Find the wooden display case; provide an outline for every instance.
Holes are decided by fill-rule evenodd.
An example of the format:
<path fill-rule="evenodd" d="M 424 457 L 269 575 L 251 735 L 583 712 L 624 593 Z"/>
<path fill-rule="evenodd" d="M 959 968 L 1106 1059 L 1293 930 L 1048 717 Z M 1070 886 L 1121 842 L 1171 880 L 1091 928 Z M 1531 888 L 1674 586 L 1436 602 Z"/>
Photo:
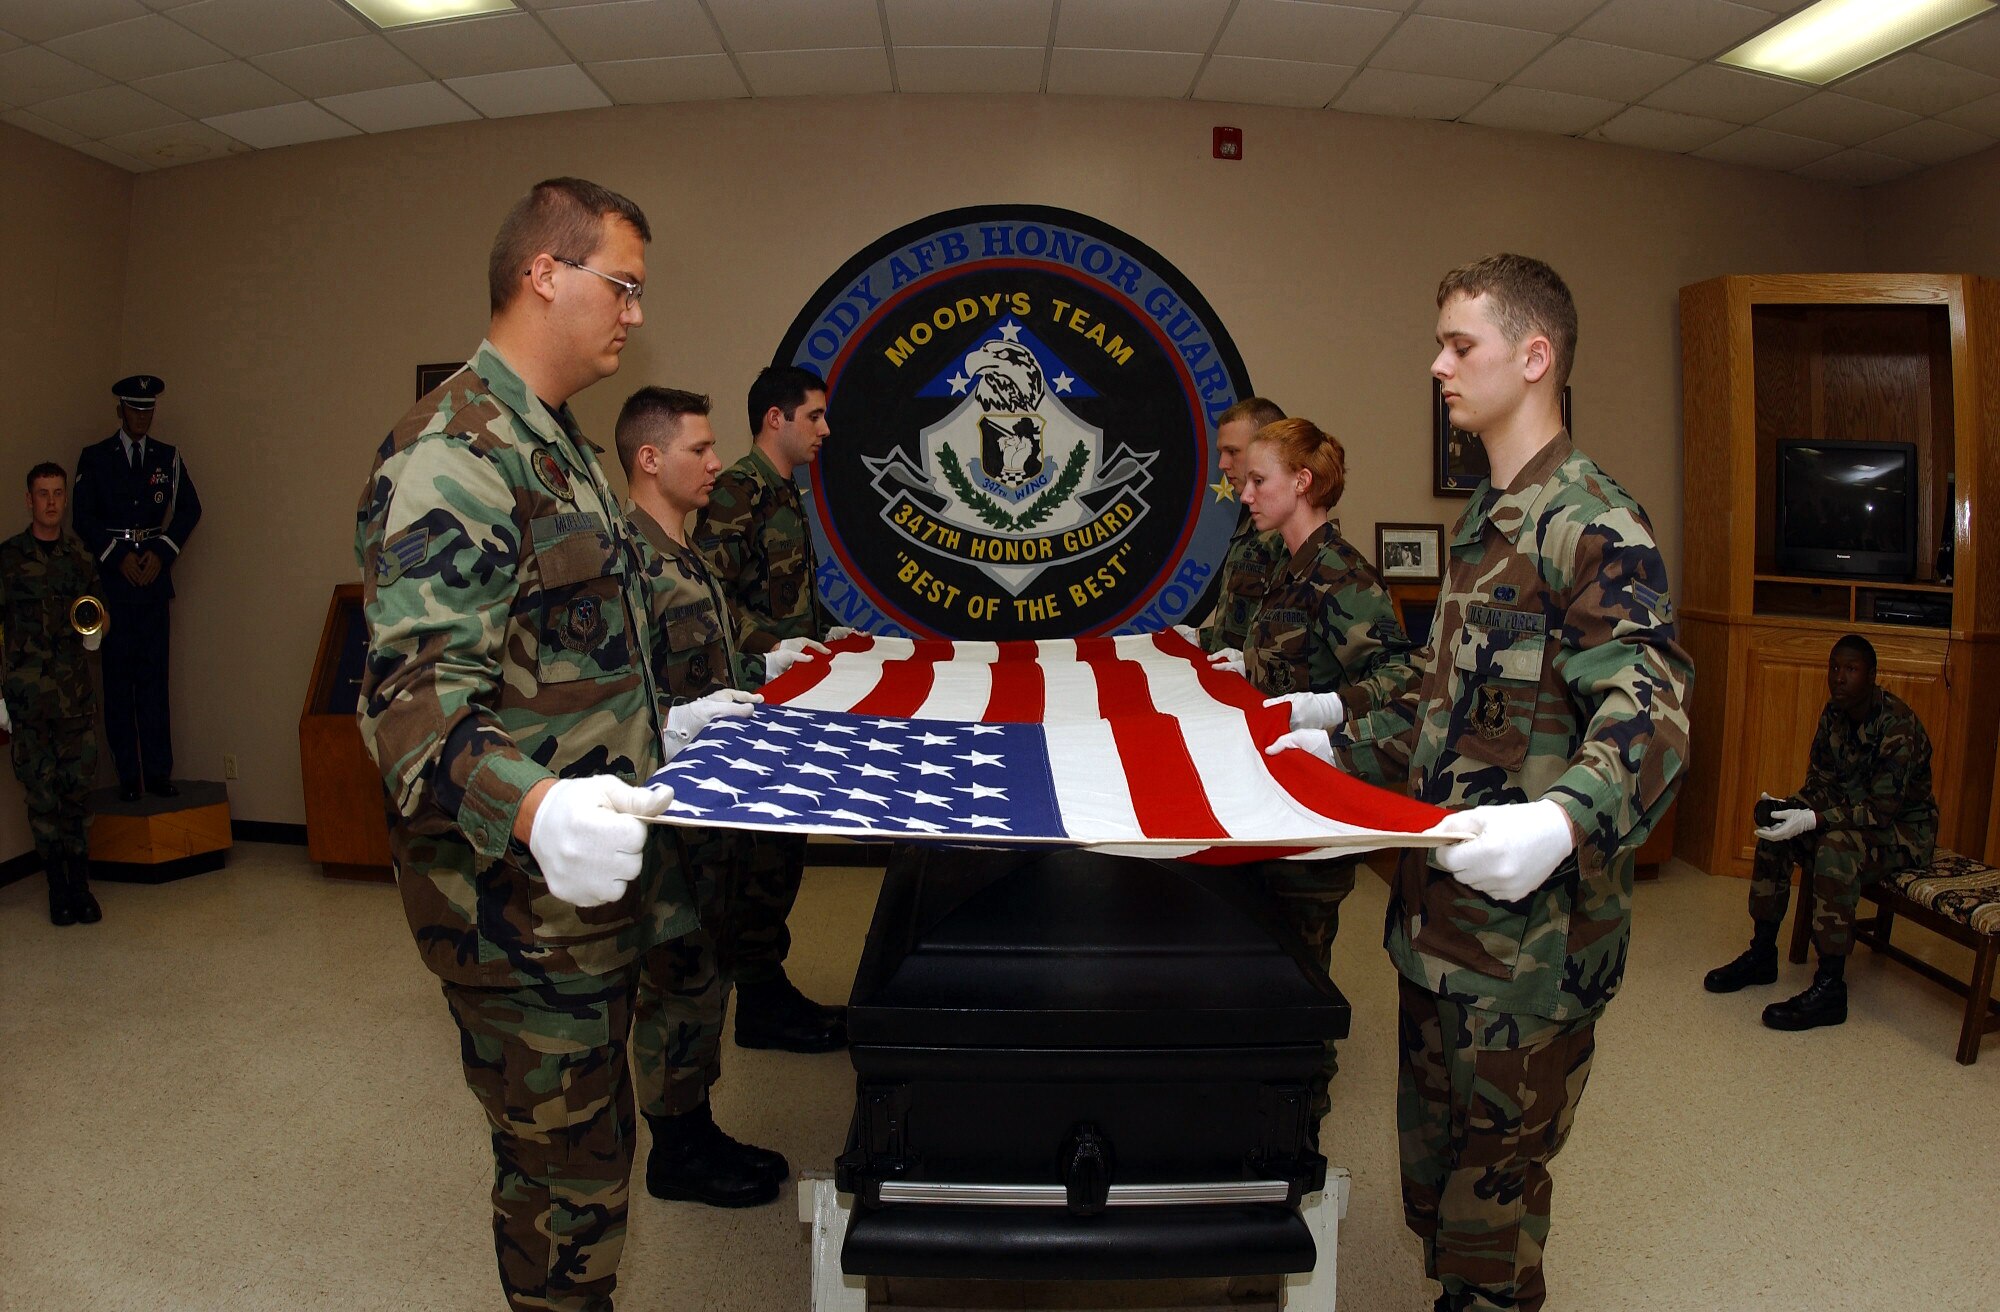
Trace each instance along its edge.
<path fill-rule="evenodd" d="M 301 774 L 304 791 L 309 854 L 332 877 L 384 880 L 391 878 L 391 859 L 381 777 L 362 740 L 356 717 L 366 646 L 366 629 L 360 584 L 341 584 L 333 591 L 300 723 Z"/>
<path fill-rule="evenodd" d="M 1825 658 L 1840 635 L 1858 631 L 1877 648 L 1880 683 L 1913 705 L 1932 738 L 1942 844 L 1981 853 L 1995 793 L 1994 753 L 2000 698 L 2000 283 L 1962 275 L 1757 275 L 1719 278 L 1681 290 L 1684 389 L 1684 564 L 1677 587 L 1683 642 L 1696 660 L 1691 771 L 1680 795 L 1676 853 L 1713 873 L 1749 874 L 1754 847 L 1751 810 L 1759 791 L 1787 794 L 1801 783 L 1811 738 L 1825 700 Z M 1912 578 L 1888 581 L 1803 575 L 1779 569 L 1776 559 L 1777 450 L 1780 440 L 1910 442 L 1918 453 L 1917 566 Z M 1948 539 L 1954 546 L 1954 575 L 1937 577 L 1937 548 Z"/>

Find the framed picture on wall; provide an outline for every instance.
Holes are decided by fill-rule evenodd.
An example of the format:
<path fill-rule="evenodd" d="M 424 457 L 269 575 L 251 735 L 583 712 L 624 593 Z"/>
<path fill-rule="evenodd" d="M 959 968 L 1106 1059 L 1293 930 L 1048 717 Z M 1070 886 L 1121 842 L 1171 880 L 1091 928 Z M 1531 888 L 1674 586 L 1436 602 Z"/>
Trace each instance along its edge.
<path fill-rule="evenodd" d="M 1443 526 L 1439 524 L 1404 523 L 1377 523 L 1376 528 L 1376 553 L 1379 572 L 1385 581 L 1436 582 L 1442 575 L 1443 552 L 1442 548 Z"/>
<path fill-rule="evenodd" d="M 421 364 L 416 367 L 416 399 L 420 399 L 436 388 L 463 366 L 463 361 L 455 362 L 428 364 Z"/>
<path fill-rule="evenodd" d="M 1484 448 L 1477 436 L 1451 426 L 1438 379 L 1432 378 L 1432 400 L 1434 447 L 1434 494 L 1440 496 L 1470 496 L 1491 473 Z M 1562 424 L 1574 435 L 1571 417 L 1571 390 L 1566 385 L 1561 398 Z"/>

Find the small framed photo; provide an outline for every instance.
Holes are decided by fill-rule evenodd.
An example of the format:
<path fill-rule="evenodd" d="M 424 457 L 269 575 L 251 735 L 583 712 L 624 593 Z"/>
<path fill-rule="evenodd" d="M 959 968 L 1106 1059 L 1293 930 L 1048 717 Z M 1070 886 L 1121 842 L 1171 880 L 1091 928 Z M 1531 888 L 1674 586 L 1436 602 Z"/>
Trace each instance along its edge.
<path fill-rule="evenodd" d="M 420 399 L 427 395 L 463 367 L 463 361 L 429 364 L 421 364 L 416 367 L 416 399 Z"/>
<path fill-rule="evenodd" d="M 1476 435 L 1464 432 L 1451 425 L 1438 379 L 1432 378 L 1432 402 L 1434 445 L 1434 495 L 1469 497 L 1491 473 L 1483 445 Z M 1562 424 L 1574 436 L 1571 414 L 1571 390 L 1565 385 L 1561 400 Z"/>
<path fill-rule="evenodd" d="M 1443 575 L 1443 526 L 1439 524 L 1405 523 L 1378 523 L 1376 527 L 1376 550 L 1379 572 L 1385 581 L 1436 582 Z"/>

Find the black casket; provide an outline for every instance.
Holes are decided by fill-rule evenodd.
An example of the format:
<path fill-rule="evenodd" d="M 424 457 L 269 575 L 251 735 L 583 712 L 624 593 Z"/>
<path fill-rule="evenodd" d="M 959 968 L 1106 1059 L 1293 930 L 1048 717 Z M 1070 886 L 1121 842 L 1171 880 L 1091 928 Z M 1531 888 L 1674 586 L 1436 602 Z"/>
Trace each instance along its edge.
<path fill-rule="evenodd" d="M 858 1103 L 835 1181 L 855 1199 L 841 1260 L 847 1275 L 979 1279 L 1120 1279 L 1236 1276 L 1310 1271 L 1316 1251 L 1297 1204 L 1324 1184 L 1326 1161 L 1309 1147 L 1307 1082 L 1321 1060 L 1322 1042 L 1347 1034 L 1348 1004 L 1238 870 L 1072 852 L 898 851 L 885 879 L 850 1001 L 848 1024 Z"/>

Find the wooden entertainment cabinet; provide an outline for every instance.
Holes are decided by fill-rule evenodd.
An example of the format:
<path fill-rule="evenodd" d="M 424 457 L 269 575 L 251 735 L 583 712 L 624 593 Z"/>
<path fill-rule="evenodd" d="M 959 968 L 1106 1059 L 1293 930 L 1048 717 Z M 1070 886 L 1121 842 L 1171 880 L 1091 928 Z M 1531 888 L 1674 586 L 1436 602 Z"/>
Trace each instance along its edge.
<path fill-rule="evenodd" d="M 1680 297 L 1684 384 L 1684 563 L 1676 587 L 1683 642 L 1696 662 L 1691 768 L 1680 795 L 1676 853 L 1711 873 L 1750 874 L 1754 845 L 1751 812 L 1760 790 L 1785 796 L 1802 782 L 1811 736 L 1824 703 L 1826 655 L 1842 633 L 1859 632 L 1877 648 L 1880 683 L 1913 705 L 1932 739 L 1942 845 L 1993 858 L 1986 838 L 1994 801 L 1996 738 L 2000 738 L 2000 282 L 1967 275 L 1731 275 L 1683 288 Z M 1776 568 L 1776 444 L 1785 438 L 1913 443 L 1918 451 L 1918 562 L 1914 578 L 1892 582 L 1796 575 Z M 1939 579 L 1936 554 L 1947 534 L 1954 543 L 1954 575 Z"/>

